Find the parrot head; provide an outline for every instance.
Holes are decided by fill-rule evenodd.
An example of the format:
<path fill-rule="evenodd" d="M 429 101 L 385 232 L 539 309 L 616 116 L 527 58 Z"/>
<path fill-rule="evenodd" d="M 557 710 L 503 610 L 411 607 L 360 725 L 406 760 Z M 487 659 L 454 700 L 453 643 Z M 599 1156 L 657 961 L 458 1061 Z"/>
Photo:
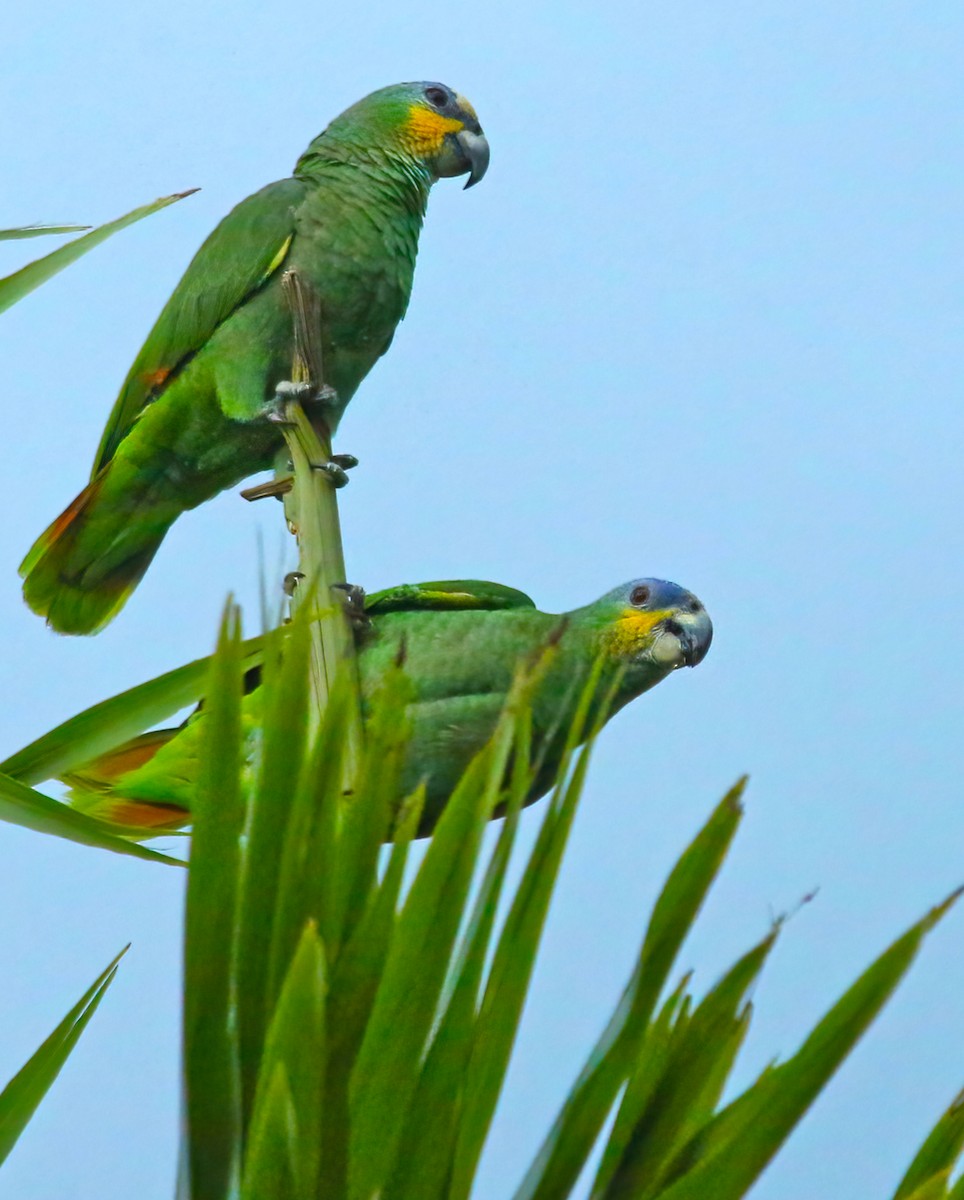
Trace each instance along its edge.
<path fill-rule="evenodd" d="M 445 84 L 434 82 L 413 82 L 393 85 L 372 93 L 345 111 L 328 126 L 319 140 L 346 141 L 400 151 L 420 164 L 432 180 L 468 174 L 466 189 L 479 182 L 486 172 L 489 161 L 489 147 L 472 104 Z"/>
<path fill-rule="evenodd" d="M 703 660 L 711 644 L 713 631 L 710 618 L 702 604 L 693 594 L 674 583 L 651 578 L 635 579 L 611 591 L 584 611 L 591 614 L 599 635 L 600 643 L 613 664 L 625 669 L 627 685 L 637 692 L 653 685 L 672 671 L 684 666 L 693 667 Z"/>

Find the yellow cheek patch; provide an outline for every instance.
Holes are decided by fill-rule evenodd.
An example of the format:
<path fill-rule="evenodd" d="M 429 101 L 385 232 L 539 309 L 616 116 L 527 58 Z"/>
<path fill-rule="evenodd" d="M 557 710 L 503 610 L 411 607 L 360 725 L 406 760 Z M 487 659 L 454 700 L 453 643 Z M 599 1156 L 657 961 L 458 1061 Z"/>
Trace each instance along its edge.
<path fill-rule="evenodd" d="M 619 656 L 632 652 L 649 636 L 656 625 L 673 615 L 673 609 L 649 611 L 627 608 L 613 625 L 611 646 L 614 653 Z"/>
<path fill-rule="evenodd" d="M 441 148 L 444 137 L 448 133 L 461 131 L 465 126 L 461 120 L 445 117 L 421 105 L 412 105 L 403 133 L 407 149 L 417 157 L 428 157 L 437 153 Z"/>

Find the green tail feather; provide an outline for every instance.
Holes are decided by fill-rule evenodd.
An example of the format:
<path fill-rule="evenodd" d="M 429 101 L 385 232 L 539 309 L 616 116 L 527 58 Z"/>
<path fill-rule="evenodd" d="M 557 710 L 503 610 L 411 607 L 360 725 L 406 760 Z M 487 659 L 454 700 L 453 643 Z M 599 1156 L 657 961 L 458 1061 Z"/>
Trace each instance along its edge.
<path fill-rule="evenodd" d="M 145 573 L 161 543 L 171 521 L 147 523 L 131 516 L 128 507 L 115 506 L 102 493 L 109 467 L 96 476 L 37 540 L 20 565 L 24 599 L 32 611 L 45 618 L 52 629 L 63 634 L 94 634 L 104 627 L 120 610 Z"/>

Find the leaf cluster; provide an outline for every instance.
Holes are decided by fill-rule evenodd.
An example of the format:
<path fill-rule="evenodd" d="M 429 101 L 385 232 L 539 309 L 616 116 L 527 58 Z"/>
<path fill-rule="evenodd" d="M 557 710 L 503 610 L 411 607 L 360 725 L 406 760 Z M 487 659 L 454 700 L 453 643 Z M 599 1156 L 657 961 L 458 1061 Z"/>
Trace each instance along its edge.
<path fill-rule="evenodd" d="M 216 653 L 82 712 L 0 764 L 0 819 L 98 848 L 183 867 L 183 861 L 141 844 L 137 834 L 74 810 L 31 787 L 98 755 L 205 694 L 208 708 L 188 879 L 184 984 L 184 1132 L 179 1187 L 182 1200 L 468 1200 L 505 1077 L 555 883 L 584 782 L 595 730 L 587 725 L 596 677 L 588 683 L 532 850 L 510 895 L 506 882 L 521 809 L 532 782 L 530 693 L 553 648 L 521 669 L 492 740 L 467 768 L 418 863 L 408 861 L 424 797 L 399 795 L 411 687 L 400 662 L 388 672 L 368 713 L 363 746 L 356 735 L 358 697 L 350 670 L 336 676 L 321 717 L 309 668 L 314 632 L 303 611 L 288 629 L 243 643 L 237 613 L 229 607 Z M 724 797 L 671 872 L 655 906 L 621 997 L 512 1200 L 563 1200 L 587 1179 L 591 1200 L 732 1200 L 744 1196 L 887 1000 L 954 896 L 924 915 L 863 972 L 785 1062 L 770 1064 L 744 1092 L 731 1097 L 733 1069 L 752 1016 L 751 993 L 781 931 L 778 923 L 698 1000 L 675 964 L 742 819 L 742 781 Z M 118 971 L 119 954 L 0 1094 L 0 1161 L 6 1158 Z M 893 1200 L 964 1200 L 964 1181 L 950 1179 L 964 1144 L 964 1092 L 934 1126 L 893 1195 Z M 0 312 L 113 233 L 190 192 L 157 201 L 82 236 L 0 281 Z M 264 715 L 254 760 L 241 729 L 243 672 L 263 663 Z M 0 232 L 0 240 L 84 231 L 79 226 L 33 226 Z M 490 853 L 484 851 L 483 828 L 495 814 L 505 818 Z"/>

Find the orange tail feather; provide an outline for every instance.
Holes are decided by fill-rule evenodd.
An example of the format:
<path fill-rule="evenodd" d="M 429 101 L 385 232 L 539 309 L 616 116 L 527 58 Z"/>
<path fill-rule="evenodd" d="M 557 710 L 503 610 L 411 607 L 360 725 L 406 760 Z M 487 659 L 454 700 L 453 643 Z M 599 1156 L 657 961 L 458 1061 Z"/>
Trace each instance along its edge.
<path fill-rule="evenodd" d="M 175 829 L 188 823 L 191 815 L 183 806 L 170 802 L 130 798 L 113 789 L 123 777 L 148 763 L 180 730 L 176 729 L 161 729 L 143 734 L 64 775 L 61 780 L 71 786 L 70 803 L 80 810 L 116 824 L 136 829 Z"/>

